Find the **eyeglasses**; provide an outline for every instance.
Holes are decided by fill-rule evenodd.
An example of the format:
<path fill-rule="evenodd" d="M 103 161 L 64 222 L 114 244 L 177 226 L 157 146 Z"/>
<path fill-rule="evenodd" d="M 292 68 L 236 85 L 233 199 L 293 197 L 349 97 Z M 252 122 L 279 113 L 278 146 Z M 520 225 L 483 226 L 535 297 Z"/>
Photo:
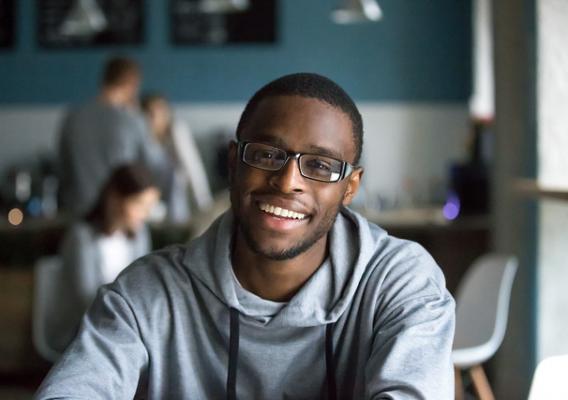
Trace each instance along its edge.
<path fill-rule="evenodd" d="M 248 142 L 238 141 L 240 157 L 243 162 L 249 166 L 268 171 L 278 171 L 284 167 L 291 157 L 297 160 L 301 175 L 309 179 L 329 183 L 338 182 L 351 174 L 355 167 L 344 161 L 325 156 L 315 154 L 297 153 L 288 151 L 262 143 Z"/>

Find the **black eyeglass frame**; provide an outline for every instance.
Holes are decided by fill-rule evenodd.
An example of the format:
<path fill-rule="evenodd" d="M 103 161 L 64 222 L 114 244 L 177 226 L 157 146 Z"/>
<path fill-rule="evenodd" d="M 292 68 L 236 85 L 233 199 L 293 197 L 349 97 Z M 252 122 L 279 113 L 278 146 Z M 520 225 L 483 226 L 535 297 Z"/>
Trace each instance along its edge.
<path fill-rule="evenodd" d="M 349 176 L 354 171 L 359 168 L 346 161 L 327 156 L 311 153 L 305 153 L 289 151 L 280 148 L 273 145 L 260 142 L 244 141 L 238 141 L 237 144 L 238 148 L 239 158 L 243 163 L 251 167 L 265 171 L 269 171 L 273 172 L 281 170 L 288 162 L 292 158 L 297 161 L 299 171 L 302 176 L 308 179 L 320 182 L 329 183 L 337 183 Z M 308 176 L 303 173 L 299 160 L 304 155 L 325 157 L 339 162 L 342 164 L 339 176 L 336 180 L 323 180 Z M 244 157 L 245 148 L 249 144 L 259 144 L 271 147 L 284 152 L 287 156 L 282 165 L 277 169 L 268 169 L 253 165 L 247 162 Z"/>

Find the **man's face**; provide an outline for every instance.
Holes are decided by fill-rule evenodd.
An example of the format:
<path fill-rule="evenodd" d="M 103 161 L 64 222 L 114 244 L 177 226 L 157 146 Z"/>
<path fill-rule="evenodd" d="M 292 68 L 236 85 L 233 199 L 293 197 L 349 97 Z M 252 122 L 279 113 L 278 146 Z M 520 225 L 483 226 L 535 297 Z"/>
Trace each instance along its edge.
<path fill-rule="evenodd" d="M 361 171 L 357 170 L 344 180 L 334 183 L 319 182 L 301 176 L 296 159 L 291 159 L 278 171 L 265 171 L 247 165 L 240 161 L 236 146 L 230 148 L 231 196 L 232 208 L 237 221 L 239 231 L 252 251 L 268 258 L 278 260 L 291 259 L 307 250 L 317 243 L 325 245 L 326 235 L 333 223 L 341 205 L 349 204 L 359 185 Z M 350 119 L 343 111 L 319 100 L 297 96 L 266 97 L 258 105 L 241 133 L 241 141 L 265 143 L 289 151 L 323 155 L 353 163 L 356 152 Z M 278 208 L 294 212 L 291 216 L 274 215 Z"/>

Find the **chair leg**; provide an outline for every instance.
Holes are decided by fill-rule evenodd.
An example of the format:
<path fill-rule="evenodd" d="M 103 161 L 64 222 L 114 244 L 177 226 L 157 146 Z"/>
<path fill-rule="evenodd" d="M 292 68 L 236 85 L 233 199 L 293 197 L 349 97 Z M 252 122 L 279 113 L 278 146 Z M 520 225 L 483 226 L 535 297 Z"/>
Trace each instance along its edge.
<path fill-rule="evenodd" d="M 455 379 L 455 400 L 464 400 L 464 390 L 462 378 L 461 373 L 461 369 L 457 368 L 454 369 Z"/>
<path fill-rule="evenodd" d="M 476 392 L 480 400 L 495 400 L 495 398 L 483 369 L 481 365 L 476 365 L 469 370 L 473 383 Z"/>

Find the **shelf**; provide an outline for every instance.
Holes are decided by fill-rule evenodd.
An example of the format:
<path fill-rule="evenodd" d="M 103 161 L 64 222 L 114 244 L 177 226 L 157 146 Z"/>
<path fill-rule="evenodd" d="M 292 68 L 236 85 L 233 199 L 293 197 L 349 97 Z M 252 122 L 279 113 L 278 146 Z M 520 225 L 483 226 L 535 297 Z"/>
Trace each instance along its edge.
<path fill-rule="evenodd" d="M 515 190 L 521 194 L 526 196 L 535 198 L 552 199 L 568 201 L 568 188 L 548 187 L 544 187 L 540 185 L 536 180 L 532 179 L 521 178 L 514 181 L 514 186 Z"/>

